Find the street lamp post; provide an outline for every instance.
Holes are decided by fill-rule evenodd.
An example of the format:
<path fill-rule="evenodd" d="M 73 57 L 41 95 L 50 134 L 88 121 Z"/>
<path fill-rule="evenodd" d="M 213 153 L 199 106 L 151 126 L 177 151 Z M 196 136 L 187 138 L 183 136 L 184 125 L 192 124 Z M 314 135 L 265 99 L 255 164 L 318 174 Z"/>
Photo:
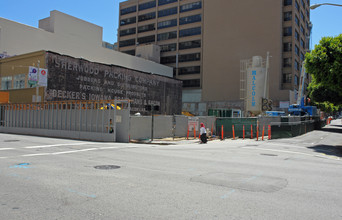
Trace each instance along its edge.
<path fill-rule="evenodd" d="M 36 92 L 36 96 L 35 101 L 38 102 L 39 90 L 39 76 L 40 64 L 40 60 L 38 60 L 37 63 L 38 72 L 37 73 L 37 77 Z"/>
<path fill-rule="evenodd" d="M 342 7 L 342 5 L 338 4 L 326 3 L 321 3 L 319 4 L 315 4 L 310 6 L 310 9 L 313 10 L 323 5 L 337 6 Z"/>

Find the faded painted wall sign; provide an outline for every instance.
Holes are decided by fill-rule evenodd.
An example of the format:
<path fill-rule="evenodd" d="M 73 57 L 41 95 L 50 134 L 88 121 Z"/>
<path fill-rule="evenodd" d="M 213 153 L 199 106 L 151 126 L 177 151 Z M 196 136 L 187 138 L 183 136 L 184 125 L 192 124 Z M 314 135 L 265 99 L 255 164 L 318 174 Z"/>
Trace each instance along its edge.
<path fill-rule="evenodd" d="M 131 106 L 132 113 L 139 112 L 144 114 L 148 114 L 144 106 L 150 105 L 159 106 L 159 114 L 180 114 L 181 110 L 181 95 L 182 85 L 181 81 L 162 76 L 149 74 L 117 66 L 90 62 L 83 59 L 79 59 L 50 52 L 47 52 L 46 58 L 47 66 L 49 72 L 48 77 L 48 82 L 46 98 L 47 101 L 68 100 L 101 100 L 124 99 L 132 99 Z"/>

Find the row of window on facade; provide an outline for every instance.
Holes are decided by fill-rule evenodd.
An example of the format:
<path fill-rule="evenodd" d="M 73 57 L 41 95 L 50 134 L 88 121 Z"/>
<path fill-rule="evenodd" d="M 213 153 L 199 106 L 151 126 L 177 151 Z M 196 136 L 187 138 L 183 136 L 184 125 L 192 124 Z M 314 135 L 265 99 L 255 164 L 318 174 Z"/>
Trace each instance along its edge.
<path fill-rule="evenodd" d="M 282 83 L 292 83 L 292 73 L 285 73 L 283 74 Z M 297 86 L 299 85 L 299 77 L 296 75 L 294 75 L 294 85 Z"/>
<path fill-rule="evenodd" d="M 306 0 L 306 2 L 305 4 L 305 0 L 300 0 L 303 7 L 305 9 L 308 11 L 310 6 L 310 0 Z M 284 1 L 284 6 L 288 6 L 292 5 L 294 0 L 284 0 L 283 3 Z M 297 0 L 295 0 L 295 6 L 298 12 L 299 10 L 300 12 L 300 6 Z"/>
<path fill-rule="evenodd" d="M 201 57 L 201 54 L 199 53 L 194 53 L 190 54 L 186 54 L 180 55 L 178 57 L 178 62 L 185 62 L 200 61 Z M 175 55 L 171 55 L 173 56 L 169 56 L 161 57 L 161 64 L 167 64 L 176 63 L 177 61 L 177 56 Z"/>
<path fill-rule="evenodd" d="M 200 87 L 200 79 L 193 79 L 189 80 L 182 80 L 183 83 L 183 87 L 186 88 L 193 88 L 197 87 L 196 88 Z"/>
<path fill-rule="evenodd" d="M 156 37 L 155 35 L 151 35 L 149 36 L 141 37 L 136 39 L 132 39 L 121 41 L 119 43 L 119 47 L 123 47 L 130 46 L 138 44 L 141 44 L 154 42 L 156 41 Z M 187 29 L 179 30 L 179 37 L 185 37 L 189 36 L 200 35 L 201 33 L 201 27 L 194 27 L 196 28 L 191 28 Z M 170 31 L 172 32 L 160 33 L 162 34 L 157 34 L 157 41 L 161 41 L 166 40 L 173 39 L 177 38 L 177 31 Z"/>
<path fill-rule="evenodd" d="M 190 41 L 182 42 L 178 43 L 178 49 L 181 50 L 191 49 L 196 48 L 200 48 L 201 46 L 201 40 L 192 40 L 194 41 Z M 177 43 L 172 43 L 168 44 L 160 45 L 161 51 L 162 53 L 165 52 L 177 51 Z M 135 49 L 131 50 L 123 51 L 121 52 L 128 54 L 135 56 Z"/>
<path fill-rule="evenodd" d="M 138 31 L 136 31 L 136 27 L 131 28 L 122 30 L 120 30 L 120 34 L 119 32 L 120 37 L 129 35 L 136 34 L 136 32 L 141 33 L 149 31 L 153 31 L 156 30 L 155 24 L 153 23 L 154 24 L 149 24 L 141 26 L 138 27 Z M 179 25 L 183 25 L 197 22 L 201 22 L 202 18 L 203 17 L 199 14 L 200 15 L 194 15 L 186 17 L 180 18 L 179 19 Z M 162 21 L 157 23 L 157 27 L 158 29 L 162 29 L 177 26 L 178 24 L 177 19 L 171 19 L 173 20 Z"/>
<path fill-rule="evenodd" d="M 125 8 L 120 10 L 120 15 L 124 15 L 136 12 L 138 8 L 139 12 L 140 11 L 156 7 L 156 0 L 144 3 L 138 5 L 138 7 L 136 5 Z M 202 3 L 200 0 L 199 2 L 195 2 L 187 4 L 181 5 L 179 8 L 180 13 L 202 8 Z M 175 8 L 171 8 L 158 11 L 158 17 L 166 16 L 170 13 L 174 13 L 175 10 L 177 15 L 178 7 L 173 7 Z M 178 0 L 158 0 L 158 6 L 159 6 L 176 2 L 178 2 Z"/>
<path fill-rule="evenodd" d="M 32 87 L 32 85 L 28 83 L 27 86 L 25 84 L 26 74 L 16 74 L 18 75 L 11 76 L 1 77 L 1 90 L 18 89 L 24 88 L 28 88 Z"/>
<path fill-rule="evenodd" d="M 304 61 L 305 57 L 304 53 L 300 51 L 299 47 L 296 45 L 294 46 L 295 50 L 295 53 L 299 58 L 300 56 L 300 60 L 303 61 Z M 283 43 L 283 52 L 292 52 L 292 43 L 290 42 L 285 42 L 287 43 Z"/>
<path fill-rule="evenodd" d="M 306 44 L 305 41 L 301 38 L 300 37 L 300 36 L 297 30 L 295 32 L 295 39 L 299 42 L 300 42 L 301 47 L 304 49 L 308 49 L 309 43 L 307 42 Z M 292 27 L 286 27 L 284 28 L 283 29 L 283 36 L 292 36 Z"/>
<path fill-rule="evenodd" d="M 295 23 L 296 23 L 298 27 L 300 27 L 302 33 L 305 35 L 305 30 L 303 25 L 301 25 L 299 20 L 297 16 L 295 16 Z M 292 20 L 292 12 L 284 12 L 284 21 L 288 21 Z M 304 21 L 305 25 L 306 23 L 306 27 L 310 32 L 311 27 L 310 29 L 310 25 L 308 21 Z"/>
<path fill-rule="evenodd" d="M 175 14 L 179 13 L 178 12 L 177 7 L 173 8 L 167 9 L 160 11 L 158 11 L 158 17 L 163 17 Z M 148 20 L 155 19 L 156 17 L 156 12 L 151 12 L 146 14 L 140 15 L 138 17 L 138 22 L 140 22 Z M 130 24 L 136 23 L 137 19 L 137 17 L 135 16 L 133 17 L 131 17 L 123 19 L 120 20 L 120 26 L 122 26 Z M 197 9 L 199 8 L 193 8 L 193 10 Z"/>

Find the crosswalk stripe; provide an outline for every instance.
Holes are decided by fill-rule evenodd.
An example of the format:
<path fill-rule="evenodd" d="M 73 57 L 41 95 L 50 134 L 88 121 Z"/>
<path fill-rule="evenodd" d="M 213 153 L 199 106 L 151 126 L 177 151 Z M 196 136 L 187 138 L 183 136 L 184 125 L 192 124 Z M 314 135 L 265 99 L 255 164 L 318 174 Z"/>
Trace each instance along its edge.
<path fill-rule="evenodd" d="M 70 143 L 68 144 L 62 144 L 48 145 L 34 146 L 24 147 L 27 149 L 44 148 L 54 147 L 63 146 L 71 146 L 84 145 L 91 144 L 89 143 Z"/>

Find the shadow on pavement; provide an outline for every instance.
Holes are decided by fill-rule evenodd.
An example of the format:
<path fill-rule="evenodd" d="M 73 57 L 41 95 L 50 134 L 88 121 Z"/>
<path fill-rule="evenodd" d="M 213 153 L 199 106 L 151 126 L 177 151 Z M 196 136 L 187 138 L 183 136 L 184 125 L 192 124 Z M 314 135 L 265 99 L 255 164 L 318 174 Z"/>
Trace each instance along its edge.
<path fill-rule="evenodd" d="M 328 155 L 342 157 L 342 146 L 340 145 L 341 146 L 324 145 L 318 145 L 310 147 L 307 148 L 312 149 L 319 153 L 322 153 Z"/>
<path fill-rule="evenodd" d="M 342 130 L 342 125 L 331 125 L 329 126 L 336 127 L 340 127 Z"/>
<path fill-rule="evenodd" d="M 338 125 L 330 125 L 329 127 L 325 127 L 321 129 L 321 131 L 328 132 L 338 133 L 342 133 L 342 126 Z"/>

